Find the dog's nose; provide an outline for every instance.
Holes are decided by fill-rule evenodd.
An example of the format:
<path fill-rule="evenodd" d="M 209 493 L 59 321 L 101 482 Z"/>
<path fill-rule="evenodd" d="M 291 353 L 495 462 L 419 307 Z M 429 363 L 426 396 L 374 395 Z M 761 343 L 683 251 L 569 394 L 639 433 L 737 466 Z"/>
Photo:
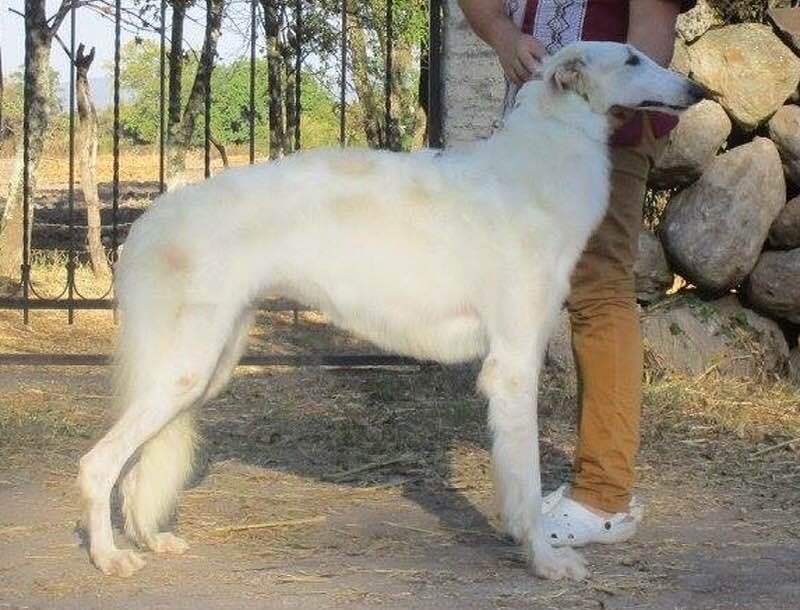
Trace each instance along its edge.
<path fill-rule="evenodd" d="M 689 81 L 688 93 L 694 104 L 704 99 L 711 97 L 710 91 L 701 85 L 693 81 Z"/>

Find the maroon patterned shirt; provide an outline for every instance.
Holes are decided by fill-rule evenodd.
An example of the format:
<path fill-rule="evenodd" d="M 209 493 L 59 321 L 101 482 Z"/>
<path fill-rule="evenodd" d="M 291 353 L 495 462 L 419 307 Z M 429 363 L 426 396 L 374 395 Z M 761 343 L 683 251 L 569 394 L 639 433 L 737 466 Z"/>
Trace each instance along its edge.
<path fill-rule="evenodd" d="M 506 10 L 523 32 L 530 34 L 542 43 L 550 55 L 564 46 L 577 40 L 627 42 L 629 15 L 629 0 L 506 0 Z M 612 135 L 610 143 L 617 146 L 633 146 L 641 141 L 643 129 L 643 113 L 637 113 L 631 120 L 622 126 Z M 647 112 L 656 138 L 664 136 L 677 124 L 678 119 L 674 116 L 656 112 Z M 674 0 L 681 3 L 681 12 L 689 10 L 697 0 Z M 512 96 L 516 91 L 509 91 Z"/>

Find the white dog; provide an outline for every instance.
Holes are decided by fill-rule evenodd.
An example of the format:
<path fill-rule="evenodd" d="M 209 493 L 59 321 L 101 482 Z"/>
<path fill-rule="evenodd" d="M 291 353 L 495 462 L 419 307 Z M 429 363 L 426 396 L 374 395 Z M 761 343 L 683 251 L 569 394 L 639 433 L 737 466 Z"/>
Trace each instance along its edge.
<path fill-rule="evenodd" d="M 700 87 L 660 67 L 630 46 L 613 43 L 579 43 L 563 49 L 546 62 L 542 80 L 524 86 L 504 127 L 488 139 L 461 150 L 407 154 L 360 150 L 307 151 L 273 163 L 230 170 L 208 181 L 166 194 L 132 226 L 118 270 L 116 287 L 123 324 L 118 346 L 120 418 L 103 439 L 81 460 L 79 482 L 86 504 L 91 559 L 104 573 L 128 576 L 144 564 L 137 553 L 115 547 L 110 516 L 110 495 L 120 473 L 126 531 L 139 545 L 157 552 L 183 552 L 188 545 L 172 534 L 159 531 L 191 469 L 195 444 L 191 409 L 221 391 L 245 347 L 253 300 L 265 291 L 297 300 L 323 311 L 337 325 L 396 353 L 449 363 L 485 358 L 477 385 L 489 397 L 495 482 L 506 529 L 529 552 L 536 574 L 549 578 L 582 578 L 587 574 L 582 557 L 570 548 L 553 549 L 542 534 L 536 398 L 538 375 L 550 329 L 568 291 L 570 274 L 591 233 L 605 214 L 609 190 L 608 111 L 614 107 L 683 109 L 702 98 Z"/>

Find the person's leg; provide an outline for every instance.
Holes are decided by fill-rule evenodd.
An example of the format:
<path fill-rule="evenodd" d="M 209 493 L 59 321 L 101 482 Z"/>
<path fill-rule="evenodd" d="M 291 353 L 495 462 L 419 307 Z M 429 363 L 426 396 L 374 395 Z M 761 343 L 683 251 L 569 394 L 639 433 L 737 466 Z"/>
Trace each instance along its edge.
<path fill-rule="evenodd" d="M 579 435 L 573 467 L 574 477 L 569 494 L 571 498 L 590 508 L 610 513 L 627 512 L 634 480 L 635 458 L 638 450 L 643 356 L 639 317 L 635 296 L 633 268 L 638 248 L 638 238 L 642 220 L 642 210 L 651 156 L 659 146 L 647 130 L 645 139 L 639 148 L 612 148 L 612 185 L 609 209 L 607 215 L 591 239 L 572 277 L 572 289 L 568 301 L 574 350 L 579 382 Z"/>

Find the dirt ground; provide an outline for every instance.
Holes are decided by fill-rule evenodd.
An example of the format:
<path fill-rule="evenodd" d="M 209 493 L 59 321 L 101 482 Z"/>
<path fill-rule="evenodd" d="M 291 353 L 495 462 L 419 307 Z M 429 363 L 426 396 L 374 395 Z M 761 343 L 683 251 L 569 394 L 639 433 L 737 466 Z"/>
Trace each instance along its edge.
<path fill-rule="evenodd" d="M 0 608 L 106 609 L 393 608 L 469 609 L 504 608 L 791 610 L 800 606 L 800 456 L 788 441 L 797 436 L 800 406 L 791 390 L 712 384 L 721 391 L 713 400 L 699 391 L 698 380 L 654 380 L 647 386 L 642 450 L 637 491 L 648 509 L 640 535 L 625 545 L 584 549 L 593 575 L 584 583 L 546 582 L 530 576 L 518 548 L 498 533 L 489 475 L 484 402 L 474 393 L 474 367 L 414 367 L 364 370 L 239 368 L 230 389 L 202 411 L 203 447 L 194 481 L 181 498 L 172 527 L 192 545 L 180 558 L 146 555 L 147 565 L 130 580 L 103 577 L 89 562 L 78 524 L 80 510 L 74 482 L 77 459 L 105 429 L 109 417 L 109 367 L 6 367 L 0 370 Z M 20 325 L 17 315 L 0 312 L 0 351 L 109 351 L 112 326 L 109 313 L 79 313 L 75 327 L 64 324 L 65 314 L 35 312 L 29 330 Z M 547 374 L 540 407 L 545 487 L 552 490 L 568 474 L 575 419 L 573 401 L 557 376 Z M 330 329 L 309 313 L 294 326 L 290 315 L 262 317 L 252 339 L 253 351 L 364 351 L 365 346 Z M 739 418 L 718 416 L 724 402 Z"/>

